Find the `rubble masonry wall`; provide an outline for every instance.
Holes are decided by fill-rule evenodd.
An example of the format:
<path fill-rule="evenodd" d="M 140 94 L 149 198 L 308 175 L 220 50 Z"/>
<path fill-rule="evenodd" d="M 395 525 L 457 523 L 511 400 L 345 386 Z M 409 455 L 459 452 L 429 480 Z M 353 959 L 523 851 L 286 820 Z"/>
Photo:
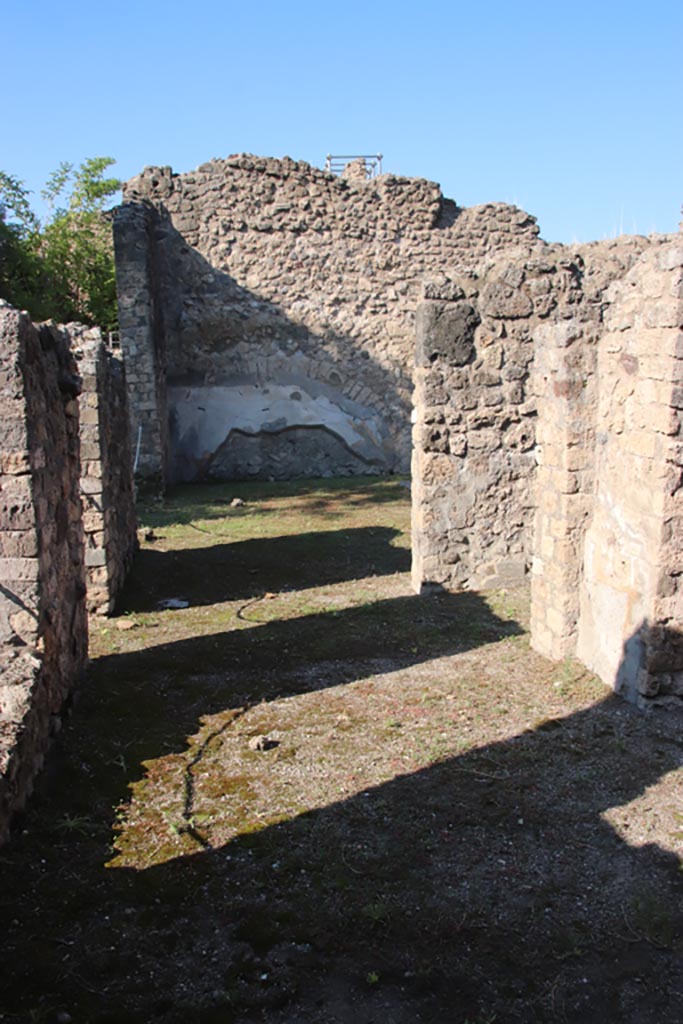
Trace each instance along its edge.
<path fill-rule="evenodd" d="M 383 175 L 370 181 L 340 178 L 295 161 L 238 156 L 205 164 L 190 174 L 174 175 L 169 168 L 150 168 L 128 183 L 115 222 L 121 337 L 129 380 L 133 443 L 142 427 L 139 473 L 173 480 L 242 477 L 287 477 L 407 471 L 410 461 L 410 419 L 415 312 L 424 276 L 447 266 L 465 270 L 519 242 L 532 242 L 539 232 L 533 217 L 504 203 L 459 210 L 433 182 Z"/>
<path fill-rule="evenodd" d="M 70 693 L 87 664 L 87 612 L 111 612 L 137 544 L 125 380 L 121 360 L 104 346 L 99 330 L 76 324 L 34 326 L 26 315 L 0 301 L 0 397 L 3 413 L 0 423 L 0 842 L 7 836 L 11 815 L 23 806 Z"/>
<path fill-rule="evenodd" d="M 417 316 L 413 449 L 413 584 L 418 591 L 428 586 L 481 589 L 521 581 L 528 571 L 534 546 L 534 511 L 539 502 L 557 502 L 563 485 L 559 475 L 539 494 L 535 488 L 539 411 L 547 402 L 547 389 L 539 374 L 554 336 L 577 341 L 573 351 L 589 361 L 600 327 L 604 294 L 611 281 L 624 272 L 650 243 L 644 239 L 627 239 L 617 242 L 571 249 L 538 241 L 481 262 L 468 276 L 449 272 L 424 284 L 424 299 Z M 570 429 L 562 411 L 560 429 Z"/>
<path fill-rule="evenodd" d="M 651 236 L 571 248 L 537 243 L 484 262 L 468 277 L 450 273 L 437 282 L 426 282 L 417 320 L 413 470 L 413 580 L 415 587 L 484 588 L 519 582 L 532 570 L 531 640 L 538 650 L 556 660 L 575 653 L 607 683 L 634 701 L 683 696 L 683 600 L 679 594 L 681 519 L 683 326 L 682 242 L 675 236 Z"/>

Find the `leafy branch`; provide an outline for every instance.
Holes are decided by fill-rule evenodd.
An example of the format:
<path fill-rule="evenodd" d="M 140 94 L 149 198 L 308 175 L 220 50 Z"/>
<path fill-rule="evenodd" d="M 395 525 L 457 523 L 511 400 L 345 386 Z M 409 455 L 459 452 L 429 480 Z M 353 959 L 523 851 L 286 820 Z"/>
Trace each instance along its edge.
<path fill-rule="evenodd" d="M 18 307 L 28 309 L 34 319 L 78 320 L 110 330 L 116 326 L 116 294 L 111 223 L 106 210 L 107 201 L 121 189 L 121 181 L 104 174 L 115 161 L 110 157 L 94 157 L 86 160 L 76 169 L 73 164 L 62 162 L 50 176 L 41 194 L 50 206 L 50 215 L 42 225 L 31 207 L 28 191 L 22 181 L 0 170 L 0 296 Z"/>

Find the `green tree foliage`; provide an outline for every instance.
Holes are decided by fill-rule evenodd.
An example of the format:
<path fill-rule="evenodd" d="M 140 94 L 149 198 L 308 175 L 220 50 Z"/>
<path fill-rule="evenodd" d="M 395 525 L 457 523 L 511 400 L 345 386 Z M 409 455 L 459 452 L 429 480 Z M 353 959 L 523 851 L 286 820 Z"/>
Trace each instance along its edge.
<path fill-rule="evenodd" d="M 118 179 L 105 177 L 105 172 L 115 161 L 107 156 L 87 159 L 77 170 L 71 164 L 62 163 L 50 177 L 42 194 L 50 208 L 50 214 L 44 223 L 40 223 L 31 209 L 26 188 L 22 182 L 0 171 L 0 296 L 17 306 L 27 309 L 35 320 L 53 318 L 62 322 L 77 320 L 110 330 L 116 327 L 116 296 L 111 221 L 106 209 L 107 202 L 122 186 Z"/>
<path fill-rule="evenodd" d="M 38 254 L 39 223 L 30 207 L 27 191 L 22 182 L 0 170 L 0 297 L 5 298 L 19 308 L 31 308 L 42 284 L 41 264 Z"/>

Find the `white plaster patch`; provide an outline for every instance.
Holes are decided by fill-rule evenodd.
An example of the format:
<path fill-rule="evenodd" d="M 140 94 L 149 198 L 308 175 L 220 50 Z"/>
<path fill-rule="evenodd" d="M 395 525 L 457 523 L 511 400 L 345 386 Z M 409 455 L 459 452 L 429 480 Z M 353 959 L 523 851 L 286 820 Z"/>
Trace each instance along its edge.
<path fill-rule="evenodd" d="M 298 381 L 292 383 L 239 383 L 216 386 L 173 386 L 168 388 L 168 401 L 172 458 L 186 465 L 194 462 L 199 466 L 211 457 L 235 430 L 247 435 L 274 434 L 293 428 L 324 428 L 336 436 L 353 452 L 368 462 L 384 463 L 386 458 L 383 444 L 381 420 L 372 410 L 352 402 L 340 394 L 336 402 L 328 389 L 323 393 L 312 381 L 310 389 Z"/>

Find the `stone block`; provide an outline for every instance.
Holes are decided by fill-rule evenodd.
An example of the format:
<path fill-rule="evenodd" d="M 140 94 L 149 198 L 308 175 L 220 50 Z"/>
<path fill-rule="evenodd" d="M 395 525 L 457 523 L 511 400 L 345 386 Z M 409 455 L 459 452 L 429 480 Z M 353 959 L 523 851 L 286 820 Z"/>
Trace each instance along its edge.
<path fill-rule="evenodd" d="M 0 580 L 10 583 L 17 581 L 34 581 L 38 579 L 39 573 L 39 563 L 37 558 L 33 557 L 0 557 Z"/>
<path fill-rule="evenodd" d="M 451 303 L 425 302 L 418 308 L 416 323 L 416 343 L 415 358 L 418 367 L 427 367 L 441 360 L 448 366 L 464 366 L 472 360 L 475 349 L 475 331 L 480 321 L 479 315 L 473 306 L 465 302 Z"/>
<path fill-rule="evenodd" d="M 516 319 L 529 317 L 533 311 L 533 302 L 527 293 L 519 286 L 515 287 L 502 280 L 494 280 L 486 283 L 480 294 L 480 308 L 485 315 L 498 319 Z"/>
<path fill-rule="evenodd" d="M 100 567 L 106 565 L 106 550 L 103 548 L 88 548 L 85 553 L 85 563 L 86 567 Z"/>
<path fill-rule="evenodd" d="M 35 512 L 33 498 L 33 480 L 28 474 L 17 477 L 8 476 L 0 480 L 0 531 L 29 530 L 35 525 Z"/>

